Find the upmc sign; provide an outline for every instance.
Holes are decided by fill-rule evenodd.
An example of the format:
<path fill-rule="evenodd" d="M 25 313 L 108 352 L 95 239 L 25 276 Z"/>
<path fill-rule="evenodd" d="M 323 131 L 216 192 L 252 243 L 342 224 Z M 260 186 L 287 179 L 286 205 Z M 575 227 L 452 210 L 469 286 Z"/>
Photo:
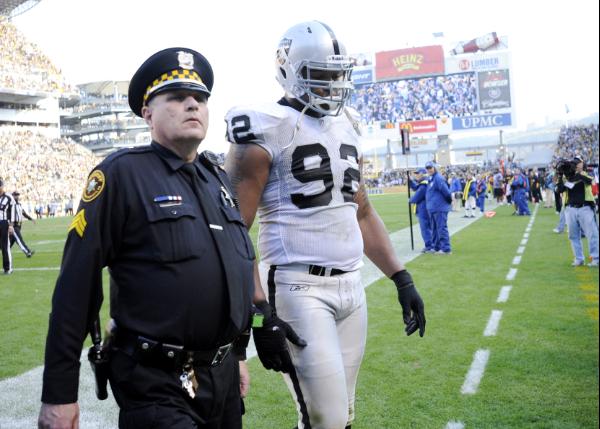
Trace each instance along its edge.
<path fill-rule="evenodd" d="M 444 56 L 442 46 L 427 46 L 423 47 L 381 52 L 376 53 L 376 80 L 385 80 L 405 78 L 427 75 L 444 75 Z"/>
<path fill-rule="evenodd" d="M 512 125 L 511 113 L 504 113 L 504 114 L 456 117 L 452 119 L 452 126 L 453 130 L 461 130 L 487 128 L 504 127 Z"/>

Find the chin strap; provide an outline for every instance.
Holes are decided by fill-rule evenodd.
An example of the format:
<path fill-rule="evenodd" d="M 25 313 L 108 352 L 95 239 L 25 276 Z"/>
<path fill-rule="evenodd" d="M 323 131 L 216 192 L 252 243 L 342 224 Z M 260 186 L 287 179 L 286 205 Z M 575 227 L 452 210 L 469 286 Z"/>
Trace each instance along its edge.
<path fill-rule="evenodd" d="M 354 129 L 358 136 L 362 135 L 359 122 L 353 118 L 348 109 L 344 106 L 343 111 L 346 116 L 352 125 Z"/>
<path fill-rule="evenodd" d="M 290 143 L 283 148 L 283 149 L 287 149 L 289 147 L 293 145 L 297 133 L 300 128 L 301 122 L 302 119 L 309 107 L 307 103 L 302 110 L 296 122 L 293 133 Z"/>

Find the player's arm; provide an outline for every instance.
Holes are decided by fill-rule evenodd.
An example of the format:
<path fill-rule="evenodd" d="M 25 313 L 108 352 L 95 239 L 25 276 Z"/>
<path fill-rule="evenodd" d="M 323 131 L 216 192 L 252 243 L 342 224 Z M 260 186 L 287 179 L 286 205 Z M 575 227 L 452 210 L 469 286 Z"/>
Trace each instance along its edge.
<path fill-rule="evenodd" d="M 396 255 L 384 223 L 369 201 L 362 177 L 363 160 L 360 158 L 361 178 L 358 191 L 353 198 L 358 205 L 357 218 L 363 239 L 365 255 L 387 276 L 393 280 L 397 288 L 399 301 L 402 307 L 404 322 L 406 326 L 405 331 L 409 336 L 418 329 L 421 338 L 424 334 L 426 321 L 423 302 L 415 287 L 411 276 Z"/>
<path fill-rule="evenodd" d="M 258 145 L 250 143 L 243 144 L 232 144 L 226 158 L 224 167 L 231 182 L 239 202 L 241 215 L 248 229 L 252 227 L 257 211 L 259 202 L 268 179 L 271 165 L 271 159 L 269 154 Z M 254 302 L 267 301 L 260 284 L 257 265 L 255 263 L 254 275 L 255 281 Z"/>
<path fill-rule="evenodd" d="M 249 230 L 254 221 L 260 200 L 268 179 L 271 166 L 271 157 L 263 148 L 256 144 L 251 143 L 231 144 L 225 163 L 225 168 L 239 201 L 241 214 L 246 225 Z M 266 369 L 272 369 L 276 371 L 290 372 L 292 368 L 291 360 L 287 346 L 286 339 L 299 346 L 304 347 L 307 343 L 297 335 L 287 323 L 278 318 L 274 310 L 267 301 L 266 297 L 262 289 L 257 265 L 255 261 L 254 268 L 254 303 L 262 317 L 262 321 L 256 325 L 253 322 L 253 337 L 259 358 Z"/>

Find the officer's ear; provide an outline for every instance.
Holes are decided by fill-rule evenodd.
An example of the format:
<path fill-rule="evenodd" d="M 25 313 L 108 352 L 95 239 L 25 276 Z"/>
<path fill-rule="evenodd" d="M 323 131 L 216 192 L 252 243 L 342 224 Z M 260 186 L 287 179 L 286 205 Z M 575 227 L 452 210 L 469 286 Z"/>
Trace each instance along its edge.
<path fill-rule="evenodd" d="M 144 106 L 143 106 L 141 111 L 143 119 L 144 119 L 148 126 L 152 129 L 152 108 L 146 105 Z"/>

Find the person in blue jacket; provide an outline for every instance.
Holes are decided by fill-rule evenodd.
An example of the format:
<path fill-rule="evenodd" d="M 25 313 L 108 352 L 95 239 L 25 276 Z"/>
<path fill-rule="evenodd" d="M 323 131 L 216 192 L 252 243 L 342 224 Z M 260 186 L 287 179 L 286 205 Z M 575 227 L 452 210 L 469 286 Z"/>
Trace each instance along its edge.
<path fill-rule="evenodd" d="M 428 180 L 427 177 L 427 172 L 424 168 L 420 168 L 415 171 L 414 180 L 410 180 L 410 186 L 412 190 L 416 191 L 409 202 L 416 205 L 416 213 L 419 220 L 419 224 L 421 233 L 425 246 L 422 251 L 422 253 L 435 253 L 432 238 L 432 231 L 429 213 L 426 206 L 426 197 Z"/>
<path fill-rule="evenodd" d="M 477 206 L 483 215 L 485 208 L 485 201 L 487 189 L 487 179 L 485 175 L 482 176 L 478 174 L 477 176 L 476 191 L 476 198 Z"/>
<path fill-rule="evenodd" d="M 429 179 L 426 196 L 426 207 L 429 212 L 432 225 L 433 240 L 434 250 L 440 254 L 451 254 L 451 248 L 449 234 L 447 224 L 448 213 L 451 208 L 451 194 L 446 181 L 443 176 L 439 174 L 434 163 L 430 161 L 425 164 Z"/>
<path fill-rule="evenodd" d="M 529 210 L 528 204 L 528 200 L 529 184 L 527 177 L 523 174 L 521 169 L 517 167 L 511 186 L 513 190 L 513 199 L 515 203 L 517 210 L 517 214 L 521 216 L 525 215 L 529 216 L 531 214 Z"/>
<path fill-rule="evenodd" d="M 464 187 L 465 186 L 461 184 L 461 180 L 455 173 L 451 173 L 451 179 L 450 190 L 452 197 L 452 211 L 458 211 L 461 206 L 462 196 L 462 192 Z"/>

